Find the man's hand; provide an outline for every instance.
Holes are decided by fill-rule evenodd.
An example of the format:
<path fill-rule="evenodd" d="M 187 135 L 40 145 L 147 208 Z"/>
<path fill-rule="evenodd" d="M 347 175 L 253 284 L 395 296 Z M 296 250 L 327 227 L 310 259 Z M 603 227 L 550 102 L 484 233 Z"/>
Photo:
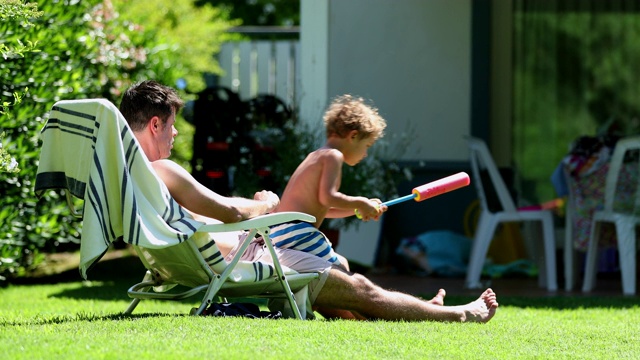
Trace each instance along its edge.
<path fill-rule="evenodd" d="M 280 201 L 279 196 L 274 193 L 270 191 L 264 190 L 261 191 L 254 194 L 254 200 L 261 201 L 265 202 L 267 205 L 267 209 L 264 213 L 269 213 L 273 211 L 278 205 Z"/>

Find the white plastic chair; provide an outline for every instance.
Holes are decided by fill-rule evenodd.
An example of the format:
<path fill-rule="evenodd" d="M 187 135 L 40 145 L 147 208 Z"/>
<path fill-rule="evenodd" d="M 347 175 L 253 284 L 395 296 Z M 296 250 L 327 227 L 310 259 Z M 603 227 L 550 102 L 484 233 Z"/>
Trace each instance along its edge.
<path fill-rule="evenodd" d="M 573 232 L 573 212 L 576 205 L 575 204 L 574 191 L 573 186 L 575 186 L 567 170 L 563 165 L 563 175 L 569 188 L 565 209 L 565 223 L 564 256 L 564 269 L 565 291 L 572 291 L 577 278 L 576 251 L 574 247 Z"/>
<path fill-rule="evenodd" d="M 633 194 L 623 193 L 617 193 L 620 188 L 620 176 L 626 154 L 634 150 L 640 150 L 640 135 L 622 139 L 617 142 L 611 160 L 605 183 L 605 201 L 603 210 L 594 212 L 586 259 L 583 292 L 589 292 L 594 288 L 597 262 L 598 245 L 601 223 L 606 222 L 615 224 L 623 291 L 624 295 L 633 295 L 636 291 L 636 226 L 640 224 L 640 218 L 635 210 L 640 208 L 640 191 L 638 191 L 638 159 L 630 168 L 631 172 L 635 177 L 632 188 Z M 622 202 L 633 206 L 621 206 Z"/>
<path fill-rule="evenodd" d="M 544 254 L 546 267 L 540 271 L 540 283 L 545 284 L 549 291 L 557 291 L 554 229 L 552 213 L 548 210 L 533 210 L 519 211 L 516 206 L 502 178 L 484 141 L 470 137 L 468 141 L 473 178 L 472 181 L 476 186 L 481 206 L 481 212 L 472 247 L 466 278 L 465 287 L 470 288 L 478 288 L 482 286 L 480 282 L 481 273 L 486 257 L 489 246 L 499 224 L 513 222 L 539 221 L 543 228 Z M 481 170 L 485 170 L 490 178 L 493 189 L 498 198 L 501 210 L 493 212 L 489 207 L 487 200 L 487 190 L 482 181 Z"/>

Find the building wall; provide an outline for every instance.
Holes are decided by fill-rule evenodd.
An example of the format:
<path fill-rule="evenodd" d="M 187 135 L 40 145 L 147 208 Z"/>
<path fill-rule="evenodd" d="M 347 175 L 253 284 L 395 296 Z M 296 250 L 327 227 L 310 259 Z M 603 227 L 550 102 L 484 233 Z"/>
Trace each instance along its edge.
<path fill-rule="evenodd" d="M 301 88 L 300 97 L 301 115 L 305 121 L 319 121 L 325 108 L 333 97 L 346 93 L 361 96 L 372 101 L 388 122 L 387 136 L 390 141 L 403 134 L 410 134 L 411 141 L 402 158 L 413 161 L 467 161 L 468 151 L 463 136 L 470 134 L 471 58 L 471 0 L 403 0 L 399 1 L 381 0 L 301 0 Z"/>

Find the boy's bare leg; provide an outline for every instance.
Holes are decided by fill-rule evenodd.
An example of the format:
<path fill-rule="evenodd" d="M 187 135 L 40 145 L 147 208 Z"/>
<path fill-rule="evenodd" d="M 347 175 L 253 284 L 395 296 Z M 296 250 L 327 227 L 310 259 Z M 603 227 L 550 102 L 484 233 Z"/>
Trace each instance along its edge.
<path fill-rule="evenodd" d="M 491 289 L 487 289 L 478 299 L 468 304 L 456 306 L 445 306 L 422 300 L 407 294 L 385 290 L 374 284 L 362 275 L 349 273 L 335 267 L 330 270 L 328 278 L 316 300 L 316 305 L 321 307 L 353 310 L 367 318 L 372 319 L 402 320 L 413 321 L 424 320 L 462 322 L 468 321 L 487 322 L 494 316 L 498 306 L 495 293 Z M 444 296 L 445 292 L 439 292 L 436 298 L 440 295 Z"/>

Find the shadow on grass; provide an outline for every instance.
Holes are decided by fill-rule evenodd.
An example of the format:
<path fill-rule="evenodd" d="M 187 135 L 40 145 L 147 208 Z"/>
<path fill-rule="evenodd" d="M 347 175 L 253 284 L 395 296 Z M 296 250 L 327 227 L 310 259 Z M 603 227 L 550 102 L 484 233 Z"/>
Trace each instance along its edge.
<path fill-rule="evenodd" d="M 127 315 L 121 313 L 106 315 L 98 315 L 87 313 L 79 313 L 75 315 L 58 316 L 47 318 L 43 317 L 39 317 L 18 321 L 0 321 L 0 326 L 34 326 L 56 324 L 85 321 L 91 322 L 98 321 L 111 321 L 116 320 L 120 321 L 133 320 L 148 318 L 160 318 L 164 317 L 171 318 L 190 316 L 188 313 L 182 314 L 152 313 L 135 314 Z"/>
<path fill-rule="evenodd" d="M 112 281 L 115 279 L 126 279 L 131 282 L 140 281 L 143 277 L 146 271 L 140 260 L 135 256 L 130 255 L 104 260 L 99 262 L 87 272 L 88 281 Z M 11 280 L 11 284 L 24 285 L 49 284 L 75 282 L 83 281 L 78 268 L 76 267 L 55 274 L 40 276 L 15 278 Z"/>
<path fill-rule="evenodd" d="M 146 271 L 144 267 L 138 258 L 134 256 L 124 256 L 98 262 L 93 268 L 88 271 L 88 281 L 83 280 L 77 268 L 72 269 L 56 274 L 46 276 L 27 278 L 20 278 L 13 282 L 14 284 L 25 285 L 36 285 L 78 282 L 84 284 L 80 287 L 64 290 L 49 296 L 56 298 L 90 299 L 111 301 L 114 300 L 131 300 L 127 294 L 127 290 L 133 285 L 141 281 Z M 191 298 L 179 301 L 189 302 L 192 299 L 198 298 L 195 296 Z"/>

